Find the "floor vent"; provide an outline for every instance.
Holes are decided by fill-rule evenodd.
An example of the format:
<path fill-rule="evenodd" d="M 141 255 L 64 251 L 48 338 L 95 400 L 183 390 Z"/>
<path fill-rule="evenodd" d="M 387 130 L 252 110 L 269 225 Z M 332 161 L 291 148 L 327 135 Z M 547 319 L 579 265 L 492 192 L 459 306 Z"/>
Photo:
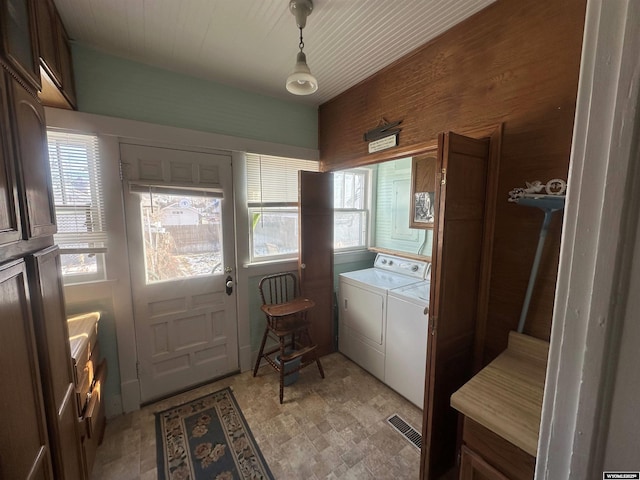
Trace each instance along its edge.
<path fill-rule="evenodd" d="M 404 420 L 396 414 L 394 414 L 387 419 L 387 422 L 396 430 L 400 433 L 412 444 L 418 449 L 421 449 L 422 443 L 422 435 L 412 427 Z"/>

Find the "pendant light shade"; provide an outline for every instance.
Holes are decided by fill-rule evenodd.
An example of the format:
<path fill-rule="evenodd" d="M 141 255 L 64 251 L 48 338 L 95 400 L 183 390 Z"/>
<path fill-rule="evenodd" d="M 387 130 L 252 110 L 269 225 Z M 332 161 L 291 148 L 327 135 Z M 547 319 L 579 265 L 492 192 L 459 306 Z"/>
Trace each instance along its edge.
<path fill-rule="evenodd" d="M 299 52 L 298 52 L 295 66 L 292 72 L 288 77 L 286 81 L 286 87 L 289 92 L 296 95 L 308 95 L 317 91 L 318 87 L 317 79 L 312 75 L 306 61 L 306 56 L 303 51 L 304 45 L 302 32 L 306 24 L 307 17 L 312 12 L 313 8 L 312 0 L 290 0 L 289 9 L 296 19 L 296 23 L 300 31 Z"/>
<path fill-rule="evenodd" d="M 286 87 L 289 92 L 296 95 L 306 95 L 314 93 L 318 88 L 318 83 L 316 78 L 311 73 L 306 61 L 306 56 L 301 50 L 297 55 L 297 60 L 294 68 L 292 72 L 288 77 L 286 81 Z"/>

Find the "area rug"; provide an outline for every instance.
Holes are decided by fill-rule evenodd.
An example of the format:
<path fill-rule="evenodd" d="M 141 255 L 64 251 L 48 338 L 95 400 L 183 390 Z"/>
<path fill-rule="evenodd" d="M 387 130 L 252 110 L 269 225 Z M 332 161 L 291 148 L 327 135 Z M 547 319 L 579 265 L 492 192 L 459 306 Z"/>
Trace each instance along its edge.
<path fill-rule="evenodd" d="M 260 451 L 230 388 L 226 388 L 216 392 L 156 414 L 158 480 L 197 480 L 274 479 Z"/>

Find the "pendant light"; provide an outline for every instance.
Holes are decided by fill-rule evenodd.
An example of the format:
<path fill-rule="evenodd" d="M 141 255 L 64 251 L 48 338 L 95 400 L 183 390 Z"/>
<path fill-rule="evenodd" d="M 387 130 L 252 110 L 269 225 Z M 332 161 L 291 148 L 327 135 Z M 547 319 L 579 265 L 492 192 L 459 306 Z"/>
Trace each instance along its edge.
<path fill-rule="evenodd" d="M 300 31 L 300 35 L 299 50 L 295 66 L 292 72 L 288 77 L 286 81 L 286 87 L 289 92 L 295 95 L 308 95 L 314 93 L 318 88 L 318 84 L 317 80 L 311 73 L 306 61 L 306 56 L 303 51 L 304 45 L 302 32 L 306 24 L 306 17 L 311 14 L 313 7 L 312 0 L 290 0 L 289 9 L 296 19 L 296 23 Z"/>

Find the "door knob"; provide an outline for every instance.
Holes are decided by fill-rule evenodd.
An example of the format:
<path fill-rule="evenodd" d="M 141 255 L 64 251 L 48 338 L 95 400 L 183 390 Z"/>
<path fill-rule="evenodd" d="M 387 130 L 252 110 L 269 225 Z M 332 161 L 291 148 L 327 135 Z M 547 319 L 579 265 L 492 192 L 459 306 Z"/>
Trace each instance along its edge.
<path fill-rule="evenodd" d="M 226 283 L 225 284 L 226 288 L 225 289 L 226 294 L 230 296 L 231 295 L 233 291 L 233 287 L 234 283 L 231 276 L 227 276 L 227 277 L 225 280 Z"/>
<path fill-rule="evenodd" d="M 300 266 L 301 269 L 305 269 L 306 268 L 306 264 L 305 263 L 301 263 Z"/>
<path fill-rule="evenodd" d="M 233 286 L 233 281 L 227 281 L 226 283 L 226 287 L 228 288 L 232 288 Z"/>

